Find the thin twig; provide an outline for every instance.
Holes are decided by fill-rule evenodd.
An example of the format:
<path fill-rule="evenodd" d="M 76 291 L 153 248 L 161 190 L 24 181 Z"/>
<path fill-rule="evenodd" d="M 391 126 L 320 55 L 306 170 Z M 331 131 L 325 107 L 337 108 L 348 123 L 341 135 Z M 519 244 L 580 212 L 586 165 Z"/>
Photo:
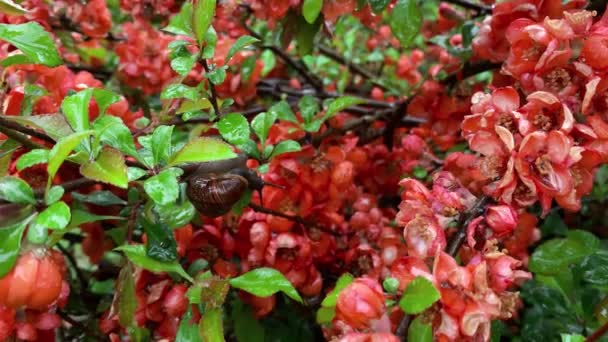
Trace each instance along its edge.
<path fill-rule="evenodd" d="M 216 91 L 215 86 L 209 79 L 208 81 L 211 94 L 211 98 L 210 100 L 214 110 L 216 116 L 220 116 L 221 115 L 218 104 L 217 99 L 217 95 Z M 206 60 L 207 59 L 201 58 L 201 61 L 206 74 L 210 73 L 210 69 Z"/>
<path fill-rule="evenodd" d="M 88 282 L 87 280 L 81 272 L 73 255 L 66 249 L 59 244 L 56 244 L 56 246 L 68 260 L 75 272 L 81 287 L 82 291 L 85 291 L 88 287 Z"/>
<path fill-rule="evenodd" d="M 466 234 L 467 228 L 470 222 L 477 217 L 481 215 L 485 212 L 487 206 L 490 202 L 491 198 L 486 196 L 482 196 L 473 206 L 466 214 L 462 216 L 460 220 L 459 219 L 458 229 L 452 236 L 447 246 L 445 251 L 452 256 L 455 257 L 466 238 Z"/>
<path fill-rule="evenodd" d="M 411 316 L 407 314 L 405 314 L 405 315 L 400 321 L 395 331 L 395 335 L 402 341 L 407 341 L 407 333 L 409 325 L 411 320 Z"/>

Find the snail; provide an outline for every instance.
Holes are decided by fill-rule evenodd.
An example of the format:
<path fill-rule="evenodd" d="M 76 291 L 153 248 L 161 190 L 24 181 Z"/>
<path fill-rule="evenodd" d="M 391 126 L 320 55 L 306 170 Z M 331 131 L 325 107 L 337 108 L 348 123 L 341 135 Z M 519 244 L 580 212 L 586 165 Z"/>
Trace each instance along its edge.
<path fill-rule="evenodd" d="M 245 193 L 248 188 L 259 192 L 261 197 L 261 190 L 266 185 L 280 187 L 276 185 L 264 182 L 255 172 L 246 167 L 246 156 L 240 153 L 236 158 L 225 160 L 195 164 L 184 167 L 187 182 L 186 193 L 189 199 L 196 209 L 202 214 L 209 217 L 217 217 L 228 213 L 231 209 Z"/>

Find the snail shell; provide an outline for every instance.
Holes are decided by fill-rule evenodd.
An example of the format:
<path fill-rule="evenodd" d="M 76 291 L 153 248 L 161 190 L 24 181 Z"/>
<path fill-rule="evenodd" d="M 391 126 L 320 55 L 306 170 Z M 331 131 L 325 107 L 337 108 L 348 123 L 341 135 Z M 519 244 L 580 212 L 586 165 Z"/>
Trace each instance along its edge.
<path fill-rule="evenodd" d="M 243 176 L 232 174 L 223 174 L 219 175 L 213 174 L 196 174 L 189 177 L 186 192 L 189 199 L 196 209 L 202 214 L 209 217 L 217 217 L 225 214 L 230 211 L 232 207 L 242 196 L 248 187 L 248 182 Z"/>

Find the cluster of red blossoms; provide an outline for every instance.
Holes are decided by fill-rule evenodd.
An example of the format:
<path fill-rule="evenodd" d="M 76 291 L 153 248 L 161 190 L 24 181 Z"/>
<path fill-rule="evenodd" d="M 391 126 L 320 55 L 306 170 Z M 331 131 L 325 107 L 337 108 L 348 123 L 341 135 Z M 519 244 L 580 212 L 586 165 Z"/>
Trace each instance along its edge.
<path fill-rule="evenodd" d="M 239 217 L 231 214 L 215 219 L 202 217 L 200 226 L 187 225 L 174 231 L 180 257 L 186 265 L 205 258 L 213 274 L 229 279 L 257 267 L 271 267 L 282 272 L 304 297 L 324 296 L 329 289 L 324 274 L 351 273 L 358 278 L 338 294 L 335 319 L 323 329 L 327 338 L 347 342 L 370 341 L 399 341 L 393 334 L 405 315 L 397 306 L 388 306 L 387 301 L 402 293 L 416 277 L 425 277 L 439 290 L 441 299 L 421 315 L 439 341 L 489 340 L 491 320 L 507 320 L 516 317 L 521 304 L 516 288 L 532 276 L 524 270 L 528 260 L 528 247 L 538 240 L 537 218 L 525 209 L 538 202 L 546 215 L 554 203 L 569 211 L 579 211 L 582 197 L 591 191 L 593 176 L 599 164 L 608 161 L 608 15 L 597 21 L 595 13 L 583 9 L 583 2 L 505 0 L 495 5 L 473 42 L 474 60 L 504 61 L 490 93 L 479 92 L 481 86 L 461 87 L 450 93 L 440 81 L 423 79 L 419 66 L 430 61 L 429 75 L 455 71 L 460 61 L 438 45 L 384 60 L 398 78 L 420 89 L 407 105 L 407 113 L 428 122 L 414 129 L 397 129 L 391 149 L 379 139 L 359 146 L 360 138 L 352 133 L 273 158 L 263 179 L 280 187 L 266 187 L 253 201 L 284 216 L 261 213 L 247 207 Z M 47 251 L 24 252 L 12 272 L 0 280 L 0 340 L 15 333 L 22 340 L 38 340 L 62 323 L 55 311 L 65 305 L 69 289 L 65 281 L 54 281 L 62 286 L 40 292 L 48 295 L 41 299 L 33 287 L 17 286 L 22 273 L 33 279 L 65 279 L 63 257 Z M 178 38 L 162 32 L 148 22 L 152 15 L 163 17 L 178 12 L 181 2 L 168 0 L 121 1 L 119 6 L 135 18 L 121 26 L 119 43 L 111 43 L 119 61 L 115 77 L 124 85 L 141 91 L 145 95 L 157 95 L 176 75 L 170 65 L 168 45 Z M 56 114 L 68 92 L 104 86 L 88 71 L 73 71 L 67 67 L 13 66 L 4 71 L 7 88 L 2 104 L 5 115 L 19 115 L 27 105 L 25 85 L 36 85 L 45 91 L 32 102 L 32 115 Z M 153 327 L 154 338 L 174 338 L 183 315 L 188 310 L 187 287 L 165 275 L 136 269 L 136 325 Z M 105 1 L 55 1 L 52 6 L 38 0 L 26 0 L 20 5 L 32 10 L 23 16 L 1 16 L 2 23 L 19 23 L 35 20 L 50 30 L 64 18 L 71 18 L 78 32 L 72 33 L 77 46 L 97 47 L 111 29 L 111 17 Z M 242 106 L 254 99 L 264 65 L 258 58 L 246 81 L 237 68 L 255 52 L 239 52 L 229 63 L 225 82 L 216 87 L 219 98 L 232 98 Z M 213 65 L 223 66 L 229 49 L 245 31 L 237 20 L 245 10 L 234 1 L 219 2 L 214 25 L 219 35 Z M 301 0 L 243 0 L 256 17 L 273 23 L 303 5 Z M 381 20 L 367 6 L 357 9 L 357 0 L 325 0 L 321 11 L 328 22 L 351 12 L 368 26 Z M 100 223 L 83 225 L 83 251 L 95 265 L 113 245 Z M 438 22 L 425 24 L 423 34 L 427 37 L 450 31 L 464 16 L 446 4 L 440 5 Z M 294 123 L 281 121 L 271 128 L 267 142 L 274 144 L 287 139 L 302 139 L 305 135 Z M 241 299 L 252 307 L 256 318 L 270 314 L 276 305 L 276 295 L 263 298 L 241 293 Z M 107 114 L 119 117 L 132 129 L 142 110 L 131 111 L 127 97 L 107 108 Z M 40 188 L 46 180 L 46 165 L 37 165 L 17 173 L 13 164 L 9 172 Z M 368 50 L 400 45 L 386 25 L 366 41 Z M 121 329 L 115 310 L 108 310 L 99 322 L 100 331 L 119 341 Z M 442 163 L 432 152 L 434 147 L 445 152 L 464 137 L 474 154 L 450 153 Z M 448 253 L 445 248 L 462 223 L 466 223 L 463 247 Z M 85 59 L 57 41 L 64 59 L 80 64 Z M 401 190 L 399 210 L 381 204 L 383 198 Z M 334 129 L 355 118 L 342 112 L 329 121 Z M 385 293 L 381 284 L 388 277 L 399 281 L 396 293 Z M 196 64 L 186 81 L 200 81 L 205 71 Z M 395 101 L 376 86 L 370 94 L 376 100 Z M 94 99 L 88 106 L 91 121 L 100 114 Z M 14 49 L 8 44 L 0 43 L 0 57 L 7 57 Z M 451 45 L 462 45 L 462 35 L 452 36 Z M 201 316 L 194 305 L 190 307 L 195 321 Z M 272 72 L 285 77 L 282 64 Z M 113 208 L 101 214 L 118 215 L 120 210 Z M 383 123 L 373 123 L 374 128 L 383 129 Z"/>

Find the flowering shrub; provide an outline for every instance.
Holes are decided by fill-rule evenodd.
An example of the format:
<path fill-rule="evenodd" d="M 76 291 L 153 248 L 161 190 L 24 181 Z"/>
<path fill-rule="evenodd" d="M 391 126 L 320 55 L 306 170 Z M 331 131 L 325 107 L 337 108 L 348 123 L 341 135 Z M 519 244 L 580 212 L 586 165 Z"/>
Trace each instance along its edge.
<path fill-rule="evenodd" d="M 608 185 L 608 17 L 605 1 L 467 0 L 254 0 L 22 1 L 0 0 L 0 63 L 2 70 L 0 149 L 0 340 L 50 341 L 95 340 L 126 341 L 331 341 L 354 342 L 433 341 L 608 341 L 608 250 L 606 244 Z"/>

